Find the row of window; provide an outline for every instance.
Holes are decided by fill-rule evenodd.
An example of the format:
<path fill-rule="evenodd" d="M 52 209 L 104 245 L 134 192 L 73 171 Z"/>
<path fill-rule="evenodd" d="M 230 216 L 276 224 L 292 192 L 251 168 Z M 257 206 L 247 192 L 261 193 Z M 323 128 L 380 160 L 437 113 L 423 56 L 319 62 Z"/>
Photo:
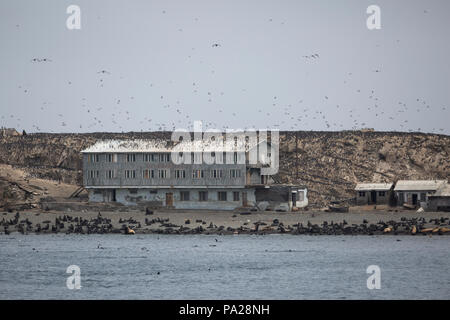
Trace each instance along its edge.
<path fill-rule="evenodd" d="M 142 158 L 144 162 L 171 162 L 171 153 L 145 153 Z M 95 163 L 101 161 L 101 154 L 88 154 L 87 159 L 88 163 Z M 105 158 L 104 158 L 106 162 L 114 162 L 112 163 L 118 162 L 118 154 L 104 154 Z M 202 153 L 192 153 L 191 157 L 194 163 L 202 163 Z M 136 162 L 136 158 L 137 158 L 135 153 L 129 153 L 131 154 L 126 154 L 124 158 L 126 162 Z M 238 156 L 237 152 L 233 152 L 233 162 L 235 165 L 238 161 Z M 224 163 L 223 159 L 227 158 L 223 155 L 220 162 Z M 216 156 L 214 152 L 212 152 L 211 155 L 213 158 Z M 182 156 L 182 154 L 179 155 Z"/>
<path fill-rule="evenodd" d="M 225 191 L 218 191 L 217 193 L 217 197 L 218 201 L 228 201 L 228 193 Z M 190 201 L 190 191 L 181 191 L 180 194 L 180 201 Z M 198 191 L 198 196 L 199 201 L 208 201 L 208 191 Z M 233 195 L 233 201 L 240 201 L 240 192 L 234 190 Z"/>
<path fill-rule="evenodd" d="M 359 193 L 359 197 L 364 197 L 366 196 L 366 192 L 364 191 L 360 191 Z M 384 197 L 385 195 L 385 191 L 378 191 L 378 196 Z"/>
<path fill-rule="evenodd" d="M 141 177 L 145 179 L 166 179 L 170 178 L 171 174 L 171 169 L 143 169 Z M 225 170 L 221 169 L 214 169 L 209 171 L 209 177 L 219 179 L 225 177 Z M 206 174 L 208 170 L 192 170 L 192 179 L 198 179 L 205 178 Z M 187 177 L 186 170 L 182 169 L 174 169 L 174 177 L 177 179 L 184 179 Z M 124 170 L 124 177 L 128 179 L 137 179 L 137 170 Z M 233 178 L 237 178 L 241 177 L 241 170 L 237 169 L 230 169 L 228 177 Z M 88 170 L 87 174 L 89 178 L 100 178 L 100 170 Z M 117 178 L 117 170 L 107 170 L 105 176 L 108 179 L 112 179 Z"/>

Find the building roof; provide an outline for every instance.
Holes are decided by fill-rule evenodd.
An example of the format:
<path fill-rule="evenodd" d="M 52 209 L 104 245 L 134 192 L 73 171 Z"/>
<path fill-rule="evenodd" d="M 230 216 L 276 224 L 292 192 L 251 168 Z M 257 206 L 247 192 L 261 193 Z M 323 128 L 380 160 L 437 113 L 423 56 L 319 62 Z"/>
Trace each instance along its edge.
<path fill-rule="evenodd" d="M 444 184 L 430 197 L 450 197 L 450 186 L 447 182 L 446 184 Z"/>
<path fill-rule="evenodd" d="M 390 190 L 393 184 L 394 183 L 357 183 L 356 187 L 355 188 L 356 191 L 365 191 L 372 190 L 381 191 L 385 191 Z"/>
<path fill-rule="evenodd" d="M 396 191 L 434 191 L 438 189 L 443 185 L 447 183 L 447 181 L 445 180 L 399 180 L 396 184 L 395 188 L 393 189 Z"/>
<path fill-rule="evenodd" d="M 232 151 L 234 152 L 239 151 L 244 152 L 254 147 L 256 145 L 239 139 L 234 143 L 223 143 L 223 139 L 217 142 L 213 141 L 205 142 L 201 140 L 199 141 L 173 142 L 169 140 L 143 139 L 127 140 L 100 140 L 91 146 L 81 151 L 81 153 L 136 153 L 167 152 L 210 152 L 214 151 L 221 152 Z"/>

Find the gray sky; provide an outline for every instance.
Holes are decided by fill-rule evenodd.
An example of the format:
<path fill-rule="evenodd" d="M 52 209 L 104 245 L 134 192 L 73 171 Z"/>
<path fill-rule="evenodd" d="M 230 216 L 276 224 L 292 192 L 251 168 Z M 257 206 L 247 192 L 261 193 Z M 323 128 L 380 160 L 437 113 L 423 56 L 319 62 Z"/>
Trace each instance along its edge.
<path fill-rule="evenodd" d="M 286 130 L 344 130 L 367 127 L 385 131 L 415 131 L 450 134 L 450 1 L 374 0 L 330 1 L 258 0 L 129 1 L 102 0 L 40 1 L 2 0 L 0 4 L 0 125 L 35 132 L 143 131 L 178 128 L 190 128 L 193 120 L 202 120 L 207 128 L 267 128 Z M 66 26 L 66 9 L 71 3 L 81 7 L 81 30 L 69 30 Z M 368 30 L 366 9 L 371 3 L 381 7 L 381 30 Z M 52 61 L 33 62 L 34 58 Z M 305 58 L 316 53 L 318 58 Z"/>

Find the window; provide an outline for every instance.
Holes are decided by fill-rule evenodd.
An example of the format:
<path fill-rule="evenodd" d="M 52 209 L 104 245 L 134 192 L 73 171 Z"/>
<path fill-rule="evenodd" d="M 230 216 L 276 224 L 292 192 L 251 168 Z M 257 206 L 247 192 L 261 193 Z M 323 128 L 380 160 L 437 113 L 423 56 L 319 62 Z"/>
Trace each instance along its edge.
<path fill-rule="evenodd" d="M 190 194 L 189 191 L 181 191 L 180 194 L 180 201 L 189 201 L 190 199 L 189 200 L 190 196 L 189 198 Z"/>
<path fill-rule="evenodd" d="M 218 194 L 218 200 L 221 201 L 227 201 L 227 192 L 221 191 L 219 191 Z"/>
<path fill-rule="evenodd" d="M 211 170 L 211 177 L 214 178 L 222 178 L 223 176 L 223 171 L 218 169 L 213 169 L 215 170 Z"/>
<path fill-rule="evenodd" d="M 132 194 L 137 194 L 138 192 L 138 190 L 136 189 L 129 189 L 129 193 Z"/>
<path fill-rule="evenodd" d="M 182 179 L 186 178 L 185 170 L 175 170 L 175 178 L 178 179 Z"/>
<path fill-rule="evenodd" d="M 106 173 L 106 178 L 108 179 L 112 179 L 116 177 L 115 170 L 108 170 Z"/>
<path fill-rule="evenodd" d="M 240 192 L 235 191 L 234 193 L 233 191 L 233 201 L 240 201 Z"/>
<path fill-rule="evenodd" d="M 97 170 L 90 170 L 88 173 L 89 178 L 98 178 L 99 176 L 99 171 Z"/>
<path fill-rule="evenodd" d="M 241 176 L 241 171 L 238 169 L 230 169 L 230 178 L 237 178 Z"/>
<path fill-rule="evenodd" d="M 365 192 L 364 191 L 360 191 L 359 194 L 360 197 L 365 197 Z"/>
<path fill-rule="evenodd" d="M 127 158 L 126 156 L 127 162 L 135 162 L 136 160 L 136 155 L 134 154 L 127 154 Z"/>
<path fill-rule="evenodd" d="M 425 201 L 426 201 L 426 193 L 421 193 L 420 196 L 420 200 Z"/>
<path fill-rule="evenodd" d="M 136 170 L 125 170 L 125 178 L 129 179 L 133 179 L 136 178 Z"/>
<path fill-rule="evenodd" d="M 203 178 L 204 178 L 204 170 L 193 170 L 192 178 L 196 179 Z"/>
<path fill-rule="evenodd" d="M 165 169 L 159 169 L 158 172 L 158 178 L 162 179 L 169 178 L 169 170 Z"/>
<path fill-rule="evenodd" d="M 208 192 L 206 191 L 199 191 L 199 201 L 207 201 L 208 199 Z"/>
<path fill-rule="evenodd" d="M 149 191 L 150 194 L 157 194 L 157 190 L 152 189 L 152 190 Z M 153 171 L 153 170 L 152 169 L 152 171 Z"/>
<path fill-rule="evenodd" d="M 89 154 L 88 157 L 88 162 L 92 163 L 97 162 L 99 162 L 99 155 L 97 154 Z"/>
<path fill-rule="evenodd" d="M 143 160 L 144 162 L 148 162 L 152 161 L 152 154 L 151 154 L 145 153 L 147 154 L 143 154 Z"/>
<path fill-rule="evenodd" d="M 234 152 L 233 155 L 233 163 L 236 164 L 237 164 L 238 160 L 238 156 L 237 152 Z"/>
<path fill-rule="evenodd" d="M 162 162 L 170 162 L 170 153 L 162 153 L 164 154 L 159 154 L 159 161 Z"/>
<path fill-rule="evenodd" d="M 150 179 L 152 174 L 152 171 L 154 170 L 144 169 L 143 172 L 143 178 L 146 179 Z"/>
<path fill-rule="evenodd" d="M 385 191 L 379 191 L 378 195 L 384 197 L 385 195 Z"/>
<path fill-rule="evenodd" d="M 117 162 L 117 154 L 106 154 L 106 161 L 109 162 Z"/>

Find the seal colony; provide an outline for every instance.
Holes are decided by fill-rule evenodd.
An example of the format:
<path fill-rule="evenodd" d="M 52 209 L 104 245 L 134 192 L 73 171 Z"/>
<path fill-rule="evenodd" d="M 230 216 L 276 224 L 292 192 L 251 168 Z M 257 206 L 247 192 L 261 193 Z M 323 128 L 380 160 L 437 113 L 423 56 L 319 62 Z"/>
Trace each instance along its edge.
<path fill-rule="evenodd" d="M 137 234 L 215 234 L 220 235 L 253 234 L 260 235 L 277 233 L 299 235 L 450 235 L 450 213 L 440 212 L 421 214 L 415 212 L 383 213 L 370 212 L 360 213 L 328 213 L 318 212 L 305 214 L 245 212 L 238 213 L 222 212 L 217 212 L 213 214 L 205 212 L 156 212 L 149 210 L 142 212 L 96 212 L 66 213 L 31 210 L 24 212 L 3 212 L 0 221 L 0 233 L 7 235 L 15 232 L 23 234 L 109 234 L 113 233 L 130 235 Z"/>

